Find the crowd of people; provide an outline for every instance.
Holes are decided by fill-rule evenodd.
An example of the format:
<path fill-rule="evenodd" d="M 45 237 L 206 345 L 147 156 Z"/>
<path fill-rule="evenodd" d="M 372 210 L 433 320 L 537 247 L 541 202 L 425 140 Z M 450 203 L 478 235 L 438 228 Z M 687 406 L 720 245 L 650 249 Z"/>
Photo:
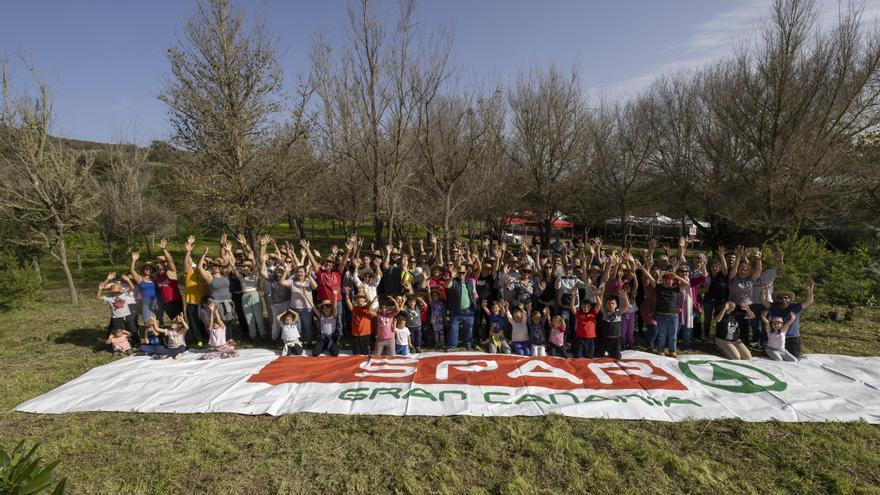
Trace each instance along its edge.
<path fill-rule="evenodd" d="M 636 334 L 644 335 L 644 350 L 676 358 L 679 349 L 692 350 L 699 343 L 713 343 L 727 359 L 751 359 L 753 352 L 764 352 L 769 359 L 795 361 L 801 356 L 800 316 L 813 302 L 813 281 L 806 281 L 804 302 L 796 302 L 792 291 L 773 289 L 775 278 L 785 269 L 783 251 L 777 251 L 768 267 L 761 249 L 739 246 L 731 253 L 720 247 L 710 259 L 704 252 L 688 253 L 688 238 L 680 238 L 677 246 L 659 248 L 655 239 L 642 249 L 609 249 L 598 239 L 556 240 L 546 247 L 535 241 L 528 246 L 489 241 L 442 243 L 435 237 L 365 249 L 363 238 L 348 237 L 343 248 L 332 246 L 324 256 L 305 240 L 280 245 L 268 235 L 259 237 L 257 254 L 242 234 L 236 237 L 237 246 L 224 234 L 217 257 L 210 258 L 207 246 L 199 257 L 194 252 L 196 239 L 191 235 L 184 244 L 182 275 L 163 238 L 159 245 L 162 255 L 143 263 L 139 252 L 132 252 L 128 274 L 110 273 L 98 288 L 97 297 L 109 305 L 111 312 L 106 341 L 115 353 L 131 354 L 137 349 L 157 359 L 178 358 L 190 347 L 207 348 L 201 359 L 234 358 L 239 340 L 274 342 L 284 354 L 338 355 L 343 347 L 362 355 L 406 355 L 430 349 L 452 352 L 460 349 L 531 356 L 620 359 L 622 350 L 636 349 Z"/>

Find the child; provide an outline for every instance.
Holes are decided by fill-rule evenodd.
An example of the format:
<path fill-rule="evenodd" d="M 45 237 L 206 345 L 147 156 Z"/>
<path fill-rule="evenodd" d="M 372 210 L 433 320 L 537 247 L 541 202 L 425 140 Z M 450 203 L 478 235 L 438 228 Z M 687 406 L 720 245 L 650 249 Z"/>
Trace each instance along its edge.
<path fill-rule="evenodd" d="M 529 336 L 531 348 L 531 355 L 537 357 L 546 356 L 547 354 L 545 345 L 546 341 L 545 327 L 549 318 L 549 307 L 545 306 L 543 312 L 537 310 L 531 311 L 531 319 L 529 323 Z"/>
<path fill-rule="evenodd" d="M 154 315 L 148 323 L 148 336 L 164 334 L 165 338 L 165 345 L 153 344 L 141 345 L 140 350 L 144 352 L 147 356 L 151 356 L 155 359 L 166 359 L 170 357 L 179 360 L 184 352 L 186 351 L 185 336 L 189 328 L 182 314 L 179 314 L 171 323 L 171 327 L 166 329 L 160 327 L 156 316 Z"/>
<path fill-rule="evenodd" d="M 550 323 L 550 334 L 547 345 L 549 346 L 548 353 L 549 355 L 563 358 L 567 357 L 564 346 L 565 341 L 566 327 L 565 319 L 562 314 L 553 316 Z"/>
<path fill-rule="evenodd" d="M 239 356 L 235 348 L 236 342 L 231 339 L 226 341 L 226 326 L 219 312 L 218 306 L 215 302 L 211 301 L 206 306 L 209 312 L 207 325 L 209 336 L 209 345 L 213 348 L 212 352 L 202 354 L 199 359 L 204 360 L 222 359 Z"/>
<path fill-rule="evenodd" d="M 276 317 L 277 321 L 281 324 L 281 338 L 283 345 L 281 355 L 286 356 L 290 353 L 298 356 L 303 353 L 303 347 L 300 339 L 301 337 L 297 323 L 299 316 L 293 309 L 288 309 Z"/>
<path fill-rule="evenodd" d="M 400 305 L 396 299 L 392 297 L 388 297 L 384 305 L 380 306 L 380 311 L 376 314 L 377 323 L 376 342 L 374 351 L 374 355 L 380 356 L 384 353 L 390 356 L 395 356 L 395 318 L 401 311 Z"/>
<path fill-rule="evenodd" d="M 352 305 L 350 297 L 350 289 L 345 290 L 345 302 L 352 316 L 352 325 L 351 329 L 353 344 L 352 353 L 358 355 L 370 355 L 370 341 L 372 330 L 372 318 L 376 316 L 377 312 L 373 309 L 376 298 L 370 300 L 365 292 L 358 292 L 355 297 L 356 305 Z"/>
<path fill-rule="evenodd" d="M 106 341 L 106 343 L 111 346 L 114 356 L 118 356 L 124 354 L 132 355 L 134 352 L 130 344 L 129 339 L 133 335 L 124 328 L 118 327 L 112 330 Z"/>
<path fill-rule="evenodd" d="M 779 361 L 798 362 L 797 358 L 785 349 L 785 338 L 789 328 L 796 320 L 798 315 L 793 312 L 785 322 L 781 316 L 773 316 L 768 321 L 768 311 L 764 311 L 761 316 L 764 329 L 768 337 L 768 341 L 765 350 L 768 357 L 775 361 Z"/>
<path fill-rule="evenodd" d="M 409 326 L 409 316 L 398 315 L 395 319 L 395 355 L 400 355 L 405 356 L 409 355 L 410 346 L 412 346 L 411 331 L 412 330 Z"/>
<path fill-rule="evenodd" d="M 430 319 L 430 323 L 433 330 L 435 348 L 443 349 L 445 340 L 444 337 L 445 323 L 446 305 L 443 299 L 443 291 L 436 288 L 431 288 Z"/>
<path fill-rule="evenodd" d="M 97 292 L 97 299 L 107 304 L 111 311 L 111 317 L 107 329 L 107 335 L 109 338 L 111 329 L 122 328 L 126 329 L 131 335 L 137 335 L 137 329 L 134 318 L 131 317 L 131 311 L 128 301 L 130 293 L 126 290 L 117 282 L 112 282 L 116 276 L 116 272 L 110 272 L 104 281 L 99 284 Z"/>
<path fill-rule="evenodd" d="M 622 294 L 623 307 L 618 309 L 616 298 L 612 297 L 605 301 L 602 313 L 602 317 L 599 322 L 601 335 L 603 340 L 603 347 L 611 358 L 617 360 L 621 359 L 621 331 L 623 314 L 627 312 L 630 307 L 629 298 Z"/>
<path fill-rule="evenodd" d="M 619 298 L 621 302 L 621 308 L 626 300 L 628 309 L 621 311 L 622 315 L 621 328 L 621 345 L 622 349 L 630 350 L 634 348 L 635 340 L 635 328 L 637 317 L 637 306 L 634 302 L 638 291 L 638 286 L 637 277 L 633 277 L 623 285 L 619 293 Z"/>
<path fill-rule="evenodd" d="M 602 299 L 604 295 L 605 286 L 601 284 L 595 298 L 595 303 L 591 304 L 587 298 L 581 299 L 579 308 L 575 311 L 574 307 L 570 308 L 575 312 L 576 327 L 575 332 L 575 340 L 573 346 L 573 356 L 576 358 L 586 358 L 591 359 L 594 357 L 596 333 L 596 322 L 597 316 L 602 306 Z"/>
<path fill-rule="evenodd" d="M 528 323 L 525 317 L 525 312 L 519 307 L 515 308 L 512 314 L 509 309 L 509 304 L 506 300 L 502 303 L 507 318 L 512 327 L 512 335 L 513 349 L 514 353 L 518 355 L 531 356 L 531 351 L 529 337 Z M 530 304 L 526 306 L 526 310 L 530 311 Z"/>
<path fill-rule="evenodd" d="M 728 301 L 717 313 L 715 317 L 716 327 L 716 334 L 715 343 L 724 357 L 735 360 L 750 360 L 752 356 L 749 350 L 740 338 L 740 333 L 751 324 L 747 321 L 756 317 L 747 304 L 743 303 L 738 306 L 732 301 Z"/>
<path fill-rule="evenodd" d="M 318 307 L 319 315 L 318 319 L 319 325 L 319 333 L 312 354 L 314 356 L 320 356 L 325 350 L 329 351 L 331 356 L 335 357 L 339 355 L 338 335 L 336 334 L 342 330 L 337 328 L 338 305 L 334 303 L 339 291 L 338 289 L 333 289 L 333 301 L 329 300 L 323 300 Z"/>
<path fill-rule="evenodd" d="M 421 331 L 421 311 L 426 305 L 425 301 L 420 296 L 410 295 L 407 299 L 403 314 L 406 320 L 406 325 L 412 338 L 414 353 L 421 353 L 421 342 L 422 338 Z"/>
<path fill-rule="evenodd" d="M 510 346 L 505 337 L 503 322 L 493 321 L 490 324 L 489 336 L 485 346 L 488 353 L 496 354 L 494 353 L 510 354 L 511 350 Z"/>

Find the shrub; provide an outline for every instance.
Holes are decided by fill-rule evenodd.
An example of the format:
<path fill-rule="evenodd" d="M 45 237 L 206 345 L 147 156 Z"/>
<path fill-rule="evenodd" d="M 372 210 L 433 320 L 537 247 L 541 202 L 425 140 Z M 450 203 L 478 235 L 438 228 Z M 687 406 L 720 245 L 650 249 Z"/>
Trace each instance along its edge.
<path fill-rule="evenodd" d="M 22 267 L 14 255 L 8 252 L 0 252 L 0 311 L 7 311 L 19 304 L 36 300 L 41 296 L 40 285 L 33 271 Z"/>
<path fill-rule="evenodd" d="M 40 444 L 35 445 L 27 451 L 23 440 L 9 452 L 0 449 L 0 493 L 7 495 L 24 495 L 37 494 L 51 488 L 54 483 L 55 487 L 51 490 L 52 495 L 64 493 L 66 479 L 57 480 L 54 470 L 60 461 L 53 462 L 41 468 L 42 458 L 35 456 Z"/>
<path fill-rule="evenodd" d="M 803 284 L 806 279 L 813 278 L 816 283 L 816 299 L 833 305 L 856 306 L 872 306 L 878 303 L 876 294 L 880 291 L 880 267 L 876 260 L 877 256 L 873 249 L 865 246 L 858 246 L 847 252 L 834 251 L 823 241 L 811 236 L 789 238 L 775 244 L 773 250 L 784 249 L 786 270 L 780 275 L 776 287 L 792 290 L 802 296 L 804 292 Z"/>

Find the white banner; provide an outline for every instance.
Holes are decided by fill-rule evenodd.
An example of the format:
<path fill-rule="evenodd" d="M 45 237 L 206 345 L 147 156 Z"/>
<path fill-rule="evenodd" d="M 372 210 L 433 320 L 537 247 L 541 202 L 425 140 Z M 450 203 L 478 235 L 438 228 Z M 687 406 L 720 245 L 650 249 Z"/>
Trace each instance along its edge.
<path fill-rule="evenodd" d="M 300 412 L 388 415 L 454 415 L 499 416 L 558 414 L 577 417 L 664 420 L 739 418 L 748 421 L 864 421 L 880 424 L 880 358 L 831 355 L 809 355 L 798 363 L 773 362 L 768 360 L 731 361 L 708 355 L 686 355 L 677 360 L 640 352 L 625 352 L 622 361 L 524 357 L 475 353 L 426 353 L 413 357 L 371 358 L 364 356 L 280 357 L 273 350 L 241 350 L 240 357 L 202 362 L 198 352 L 187 352 L 181 360 L 152 360 L 146 357 L 128 357 L 94 369 L 67 384 L 18 406 L 17 411 L 48 413 L 103 411 L 176 413 L 205 413 L 218 412 L 277 415 Z"/>

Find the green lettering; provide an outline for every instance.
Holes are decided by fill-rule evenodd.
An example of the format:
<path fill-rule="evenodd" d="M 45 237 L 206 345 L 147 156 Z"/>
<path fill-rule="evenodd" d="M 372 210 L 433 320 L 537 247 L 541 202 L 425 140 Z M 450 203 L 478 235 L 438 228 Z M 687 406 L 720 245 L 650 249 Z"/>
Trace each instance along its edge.
<path fill-rule="evenodd" d="M 359 391 L 370 390 L 367 388 L 354 388 L 344 390 L 339 394 L 338 398 L 342 400 L 346 400 L 355 401 L 366 399 L 367 395 L 363 393 L 359 393 Z"/>
<path fill-rule="evenodd" d="M 487 392 L 483 394 L 484 396 L 484 401 L 488 403 L 497 404 L 511 404 L 508 402 L 500 401 L 496 401 L 491 398 L 491 396 L 496 395 L 500 395 L 509 396 L 510 394 L 503 392 Z"/>
<path fill-rule="evenodd" d="M 438 394 L 440 401 L 445 401 L 445 395 L 448 394 L 458 394 L 460 395 L 459 399 L 466 400 L 467 398 L 467 394 L 463 391 L 456 390 L 452 390 L 450 391 L 442 391 Z"/>
<path fill-rule="evenodd" d="M 682 399 L 675 397 L 670 397 L 665 399 L 665 406 L 668 407 L 672 404 L 687 404 L 694 405 L 698 407 L 703 407 L 698 403 L 688 399 Z"/>
<path fill-rule="evenodd" d="M 567 396 L 571 399 L 573 404 L 579 403 L 578 399 L 573 393 L 567 392 L 559 392 L 548 395 L 550 400 L 553 404 L 558 404 L 557 399 L 556 401 L 556 396 L 560 396 L 562 395 Z"/>
<path fill-rule="evenodd" d="M 515 402 L 515 404 L 520 404 L 524 402 L 540 402 L 546 404 L 551 404 L 548 400 L 538 395 L 530 394 L 525 394 L 519 398 Z"/>
<path fill-rule="evenodd" d="M 377 388 L 372 391 L 370 398 L 371 400 L 375 399 L 379 395 L 390 395 L 396 399 L 400 399 L 399 395 L 401 390 L 400 388 Z"/>
<path fill-rule="evenodd" d="M 437 401 L 436 397 L 429 392 L 421 388 L 413 388 L 402 396 L 403 399 L 408 399 L 412 397 L 424 399 L 428 399 L 432 401 Z"/>
<path fill-rule="evenodd" d="M 613 400 L 613 399 L 601 396 L 593 395 L 591 395 L 587 397 L 582 401 L 585 402 L 604 401 Z"/>
<path fill-rule="evenodd" d="M 637 394 L 630 394 L 623 397 L 638 399 L 642 401 L 646 404 L 650 406 L 654 406 L 655 404 L 649 398 L 641 396 Z"/>

